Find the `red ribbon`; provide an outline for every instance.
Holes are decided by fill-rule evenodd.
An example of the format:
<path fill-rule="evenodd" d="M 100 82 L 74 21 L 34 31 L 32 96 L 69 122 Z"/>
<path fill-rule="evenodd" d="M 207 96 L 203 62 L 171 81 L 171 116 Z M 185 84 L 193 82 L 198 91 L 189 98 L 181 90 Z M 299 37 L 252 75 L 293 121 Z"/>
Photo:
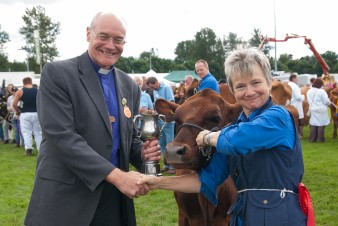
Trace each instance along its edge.
<path fill-rule="evenodd" d="M 315 220 L 314 209 L 312 203 L 312 202 L 309 191 L 308 190 L 303 183 L 299 183 L 298 187 L 299 199 L 299 203 L 301 208 L 303 212 L 307 218 L 307 226 L 315 226 Z"/>

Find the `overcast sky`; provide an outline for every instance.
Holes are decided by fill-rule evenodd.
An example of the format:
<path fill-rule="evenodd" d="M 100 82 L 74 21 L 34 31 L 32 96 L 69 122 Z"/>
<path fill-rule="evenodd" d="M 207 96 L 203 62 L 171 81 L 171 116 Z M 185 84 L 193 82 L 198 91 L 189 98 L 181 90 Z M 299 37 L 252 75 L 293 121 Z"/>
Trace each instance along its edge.
<path fill-rule="evenodd" d="M 260 29 L 265 36 L 274 37 L 276 24 L 276 39 L 283 39 L 287 33 L 292 34 L 304 35 L 311 39 L 317 50 L 320 54 L 330 51 L 338 52 L 338 33 L 336 28 L 337 16 L 337 9 L 333 0 L 310 1 L 306 0 L 240 0 L 233 1 L 215 0 L 121 0 L 96 0 L 92 1 L 64 0 L 0 0 L 0 21 L 1 29 L 9 34 L 11 41 L 5 46 L 10 60 L 24 61 L 27 56 L 25 51 L 17 50 L 26 43 L 18 31 L 24 24 L 22 18 L 26 8 L 30 9 L 34 6 L 41 5 L 46 9 L 46 15 L 52 18 L 52 22 L 61 22 L 61 32 L 57 37 L 56 45 L 60 54 L 60 59 L 65 59 L 79 55 L 87 49 L 86 34 L 86 29 L 95 13 L 99 11 L 117 11 L 127 22 L 127 41 L 123 55 L 137 57 L 144 51 L 148 51 L 152 48 L 157 49 L 159 58 L 175 59 L 174 51 L 179 42 L 194 39 L 195 34 L 203 28 L 211 28 L 220 38 L 232 32 L 245 40 L 251 39 L 254 28 Z M 284 53 L 293 54 L 295 59 L 313 54 L 304 43 L 304 39 L 294 39 L 287 42 L 277 44 L 277 55 Z M 276 23 L 274 21 L 274 14 L 276 18 Z"/>

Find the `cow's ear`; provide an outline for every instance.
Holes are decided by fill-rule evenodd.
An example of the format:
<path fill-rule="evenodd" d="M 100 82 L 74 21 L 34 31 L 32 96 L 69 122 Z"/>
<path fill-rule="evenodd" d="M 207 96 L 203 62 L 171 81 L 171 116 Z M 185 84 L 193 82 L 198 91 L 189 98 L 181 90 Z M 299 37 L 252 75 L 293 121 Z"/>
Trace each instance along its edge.
<path fill-rule="evenodd" d="M 173 103 L 175 102 L 170 102 L 164 99 L 157 99 L 155 102 L 155 110 L 160 114 L 166 115 L 165 116 L 166 122 L 170 122 L 174 121 L 174 119 L 173 117 L 176 110 L 179 105 L 180 104 Z"/>

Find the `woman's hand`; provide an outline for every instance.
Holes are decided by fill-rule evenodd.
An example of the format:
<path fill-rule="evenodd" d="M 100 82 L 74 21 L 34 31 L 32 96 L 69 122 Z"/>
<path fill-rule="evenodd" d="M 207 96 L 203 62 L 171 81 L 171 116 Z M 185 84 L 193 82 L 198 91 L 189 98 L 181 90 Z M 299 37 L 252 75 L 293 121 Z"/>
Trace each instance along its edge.
<path fill-rule="evenodd" d="M 201 132 L 200 132 L 197 137 L 196 140 L 197 145 L 202 146 L 217 146 L 217 142 L 220 131 L 215 132 L 207 131 L 209 130 L 205 130 Z"/>
<path fill-rule="evenodd" d="M 196 142 L 198 146 L 206 146 L 207 144 L 207 135 L 211 133 L 212 132 L 208 130 L 205 130 L 201 131 L 198 135 L 196 139 Z"/>

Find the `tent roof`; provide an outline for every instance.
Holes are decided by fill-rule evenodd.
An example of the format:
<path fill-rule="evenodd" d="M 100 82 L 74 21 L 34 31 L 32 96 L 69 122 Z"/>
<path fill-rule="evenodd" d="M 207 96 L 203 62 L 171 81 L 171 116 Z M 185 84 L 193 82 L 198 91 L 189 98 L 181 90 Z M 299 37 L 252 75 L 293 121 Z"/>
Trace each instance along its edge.
<path fill-rule="evenodd" d="M 188 75 L 192 75 L 194 78 L 199 79 L 200 79 L 195 73 L 194 71 L 173 71 L 171 72 L 166 76 L 164 78 L 170 81 L 175 82 L 184 82 L 185 80 L 185 76 Z"/>

